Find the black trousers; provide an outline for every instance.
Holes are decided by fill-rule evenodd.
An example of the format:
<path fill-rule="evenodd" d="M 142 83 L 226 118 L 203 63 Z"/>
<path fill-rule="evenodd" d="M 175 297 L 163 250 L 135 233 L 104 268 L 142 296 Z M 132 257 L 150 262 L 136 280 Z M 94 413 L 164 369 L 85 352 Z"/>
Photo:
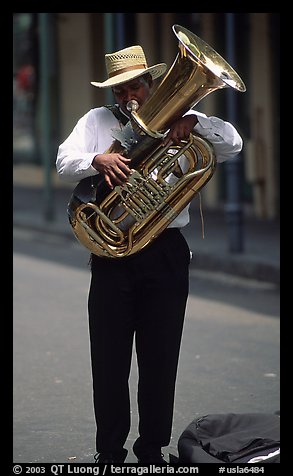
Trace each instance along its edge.
<path fill-rule="evenodd" d="M 92 273 L 88 304 L 93 384 L 93 394 L 95 415 L 97 428 L 96 447 L 97 452 L 120 452 L 125 443 L 130 429 L 130 401 L 128 380 L 130 371 L 134 338 L 137 358 L 139 376 L 137 397 L 139 416 L 139 435 L 134 451 L 139 454 L 168 445 L 171 437 L 176 377 L 181 339 L 188 292 L 190 254 L 188 244 L 178 228 L 165 230 L 155 241 L 143 250 L 130 257 L 113 259 L 92 256 Z"/>

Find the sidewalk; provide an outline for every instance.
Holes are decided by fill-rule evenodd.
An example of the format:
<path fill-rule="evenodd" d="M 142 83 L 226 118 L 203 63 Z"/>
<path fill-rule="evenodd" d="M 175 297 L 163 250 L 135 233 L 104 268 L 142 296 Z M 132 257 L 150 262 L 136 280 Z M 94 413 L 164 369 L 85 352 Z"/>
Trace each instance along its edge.
<path fill-rule="evenodd" d="M 224 212 L 212 212 L 203 208 L 204 228 L 204 239 L 202 235 L 202 227 L 199 209 L 198 200 L 194 199 L 191 205 L 191 223 L 182 230 L 194 255 L 190 266 L 200 269 L 222 272 L 242 277 L 279 284 L 280 276 L 280 238 L 278 221 L 262 220 L 245 216 L 243 220 L 243 251 L 239 253 L 232 253 L 229 249 L 228 227 Z M 42 168 L 29 164 L 14 165 L 13 173 L 14 185 L 14 201 L 13 222 L 14 226 L 19 227 L 66 235 L 76 241 L 67 218 L 67 204 L 75 185 L 62 183 L 56 174 L 52 173 L 52 205 L 53 215 L 52 220 L 45 219 L 45 207 L 44 180 Z"/>

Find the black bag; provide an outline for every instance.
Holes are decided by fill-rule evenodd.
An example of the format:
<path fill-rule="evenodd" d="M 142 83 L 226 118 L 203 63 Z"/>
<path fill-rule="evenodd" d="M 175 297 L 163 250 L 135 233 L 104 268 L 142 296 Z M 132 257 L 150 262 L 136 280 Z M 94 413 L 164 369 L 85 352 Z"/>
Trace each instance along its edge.
<path fill-rule="evenodd" d="M 209 414 L 198 418 L 192 421 L 183 432 L 178 441 L 179 463 L 261 463 L 280 463 L 280 416 L 277 414 L 255 413 L 229 413 L 227 414 Z"/>

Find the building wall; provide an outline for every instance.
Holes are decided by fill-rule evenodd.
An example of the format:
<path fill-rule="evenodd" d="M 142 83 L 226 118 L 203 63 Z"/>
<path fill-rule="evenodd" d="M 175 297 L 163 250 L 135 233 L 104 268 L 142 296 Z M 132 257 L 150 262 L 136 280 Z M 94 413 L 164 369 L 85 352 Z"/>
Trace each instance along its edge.
<path fill-rule="evenodd" d="M 245 98 L 240 98 L 239 125 L 235 124 L 243 137 L 245 146 L 243 150 L 243 181 L 248 193 L 245 199 L 245 205 L 250 212 L 259 217 L 271 219 L 277 217 L 279 213 L 278 146 L 279 136 L 276 98 L 274 98 L 274 65 L 270 53 L 272 43 L 278 32 L 272 29 L 271 13 L 244 13 L 247 24 L 245 35 L 237 31 L 238 61 L 248 56 L 248 64 L 241 65 L 245 77 L 239 72 L 247 87 Z M 60 139 L 64 138 L 71 130 L 78 118 L 91 108 L 109 102 L 109 94 L 90 85 L 91 80 L 102 80 L 106 75 L 104 61 L 105 46 L 111 37 L 114 51 L 117 41 L 114 36 L 117 29 L 117 14 L 87 13 L 60 13 L 58 17 L 59 54 L 60 58 L 59 71 L 61 110 L 61 124 Z M 125 47 L 134 44 L 141 44 L 144 48 L 150 64 L 165 61 L 170 67 L 177 53 L 177 42 L 171 28 L 174 23 L 182 24 L 196 33 L 219 51 L 215 45 L 219 44 L 220 51 L 223 51 L 223 38 L 225 25 L 221 23 L 225 14 L 210 13 L 190 14 L 162 13 L 123 14 Z M 216 209 L 223 205 L 224 171 L 217 172 L 202 193 L 203 201 L 207 207 Z M 217 91 L 203 101 L 199 109 L 208 114 L 214 114 L 225 118 L 224 94 L 219 99 Z M 249 42 L 243 41 L 248 36 Z M 106 24 L 105 15 L 108 15 Z"/>
<path fill-rule="evenodd" d="M 92 107 L 92 94 L 90 81 L 93 81 L 91 56 L 92 52 L 90 15 L 87 13 L 58 13 L 58 40 L 59 70 L 60 120 L 60 136 L 61 142 L 70 133 L 78 118 L 80 117 Z"/>
<path fill-rule="evenodd" d="M 251 182 L 253 189 L 253 199 L 256 215 L 271 218 L 275 216 L 277 212 L 276 160 L 275 151 L 276 133 L 275 132 L 276 119 L 273 113 L 274 108 L 273 97 L 273 63 L 274 59 L 271 54 L 270 39 L 270 13 L 253 13 L 251 16 L 251 25 L 250 48 L 253 53 L 250 57 L 251 64 L 250 69 L 250 102 L 251 124 L 250 150 L 247 160 L 250 165 L 247 179 Z"/>

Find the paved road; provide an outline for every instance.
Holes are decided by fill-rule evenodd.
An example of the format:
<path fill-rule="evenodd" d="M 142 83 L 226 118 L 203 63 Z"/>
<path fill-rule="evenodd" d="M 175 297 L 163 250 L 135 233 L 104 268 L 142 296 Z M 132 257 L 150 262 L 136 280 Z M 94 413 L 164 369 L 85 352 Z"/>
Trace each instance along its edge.
<path fill-rule="evenodd" d="M 23 229 L 15 229 L 14 240 L 14 462 L 33 462 L 37 463 L 54 462 L 93 462 L 95 431 L 91 393 L 91 381 L 86 304 L 89 280 L 88 253 L 80 244 L 64 236 L 48 235 Z M 170 446 L 164 450 L 166 455 L 170 452 L 176 455 L 178 438 L 190 421 L 202 414 L 218 412 L 274 412 L 280 408 L 279 393 L 279 289 L 272 284 L 192 269 L 190 279 L 190 292 L 179 364 L 173 434 Z M 126 462 L 136 462 L 130 448 L 137 435 L 136 382 L 137 378 L 136 365 L 134 360 L 130 380 L 132 404 L 132 426 L 127 445 L 130 451 Z"/>

